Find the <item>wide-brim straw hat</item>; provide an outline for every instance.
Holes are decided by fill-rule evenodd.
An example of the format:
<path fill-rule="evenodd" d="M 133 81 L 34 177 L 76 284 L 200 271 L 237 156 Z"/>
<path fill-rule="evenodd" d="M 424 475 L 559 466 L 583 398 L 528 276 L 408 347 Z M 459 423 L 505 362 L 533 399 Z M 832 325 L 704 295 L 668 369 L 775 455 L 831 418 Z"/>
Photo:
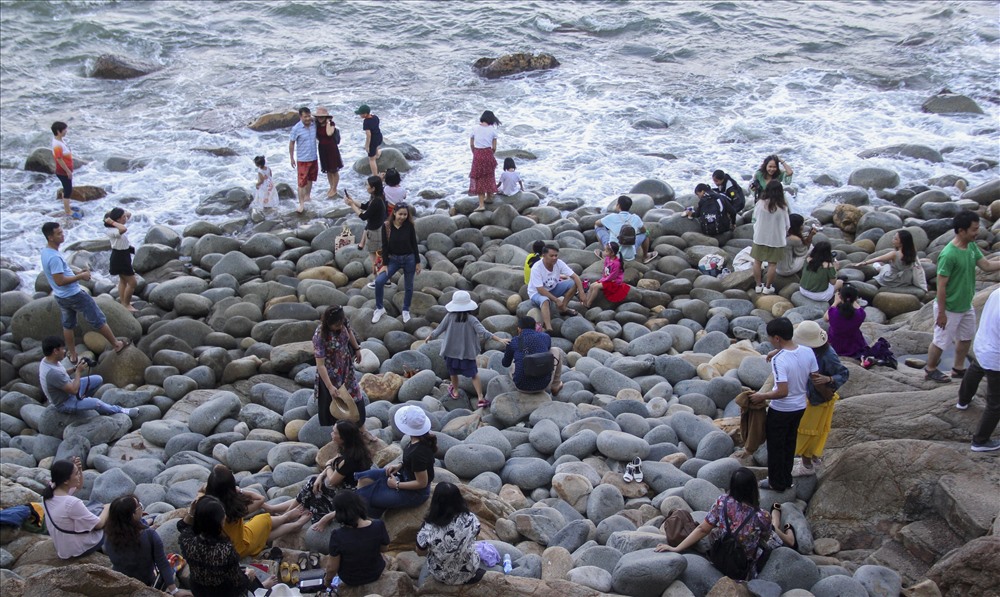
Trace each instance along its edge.
<path fill-rule="evenodd" d="M 329 409 L 330 413 L 335 419 L 352 421 L 356 422 L 360 420 L 359 411 L 356 403 L 353 398 L 343 385 L 334 391 L 331 396 L 331 401 Z"/>
<path fill-rule="evenodd" d="M 330 115 L 328 111 L 325 107 L 318 107 L 315 112 L 314 115 L 316 117 L 329 117 Z"/>
<path fill-rule="evenodd" d="M 467 291 L 457 291 L 453 296 L 452 300 L 446 305 L 446 310 L 449 312 L 460 312 L 471 311 L 477 308 L 477 304 L 471 297 Z"/>
<path fill-rule="evenodd" d="M 797 326 L 793 334 L 793 341 L 799 344 L 812 348 L 818 348 L 824 345 L 828 342 L 828 334 L 814 321 L 804 321 Z"/>
<path fill-rule="evenodd" d="M 425 412 L 419 406 L 409 405 L 398 409 L 394 415 L 394 422 L 397 428 L 404 434 L 413 437 L 423 436 L 431 430 L 431 421 Z"/>

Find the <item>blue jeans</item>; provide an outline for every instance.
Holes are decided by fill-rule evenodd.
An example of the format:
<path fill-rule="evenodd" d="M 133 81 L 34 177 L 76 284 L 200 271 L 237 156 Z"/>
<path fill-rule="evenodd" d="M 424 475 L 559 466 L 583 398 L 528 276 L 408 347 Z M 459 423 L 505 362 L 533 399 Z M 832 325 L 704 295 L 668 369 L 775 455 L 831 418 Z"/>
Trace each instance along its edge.
<path fill-rule="evenodd" d="M 92 297 L 82 290 L 68 298 L 55 297 L 61 311 L 61 320 L 63 329 L 71 330 L 77 326 L 77 313 L 83 313 L 85 320 L 98 331 L 106 322 L 106 318 Z"/>
<path fill-rule="evenodd" d="M 75 414 L 89 410 L 95 410 L 103 415 L 110 415 L 124 412 L 124 409 L 118 406 L 110 405 L 96 398 L 90 396 L 104 383 L 100 375 L 91 375 L 81 378 L 80 387 L 76 396 L 72 396 L 55 408 L 58 412 L 66 414 Z"/>
<path fill-rule="evenodd" d="M 560 281 L 554 288 L 548 291 L 557 298 L 566 294 L 571 288 L 575 286 L 575 281 L 573 279 Z M 544 302 L 551 300 L 540 293 L 533 296 L 530 301 L 540 308 Z"/>
<path fill-rule="evenodd" d="M 367 478 L 372 479 L 374 483 L 357 489 L 357 493 L 367 504 L 371 515 L 376 518 L 380 518 L 386 510 L 416 507 L 428 500 L 430 496 L 430 485 L 419 490 L 395 489 L 389 488 L 388 479 L 383 468 L 375 468 L 366 471 L 355 473 L 355 478 L 359 480 Z"/>
<path fill-rule="evenodd" d="M 375 285 L 375 292 L 376 308 L 383 309 L 384 286 L 387 282 L 398 270 L 402 269 L 404 273 L 404 296 L 403 311 L 409 311 L 413 293 L 413 288 L 416 264 L 416 256 L 412 254 L 404 255 L 390 255 L 386 271 L 382 273 L 376 278 Z"/>

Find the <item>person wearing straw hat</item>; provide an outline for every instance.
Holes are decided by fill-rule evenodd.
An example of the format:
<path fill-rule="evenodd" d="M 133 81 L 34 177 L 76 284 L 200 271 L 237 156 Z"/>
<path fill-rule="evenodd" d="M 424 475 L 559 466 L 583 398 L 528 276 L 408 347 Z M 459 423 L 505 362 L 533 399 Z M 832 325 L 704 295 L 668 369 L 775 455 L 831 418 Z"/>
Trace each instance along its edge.
<path fill-rule="evenodd" d="M 332 199 L 338 195 L 339 171 L 344 166 L 339 147 L 341 135 L 326 107 L 317 107 L 315 114 L 316 128 L 316 134 L 318 142 L 318 154 L 321 172 L 326 174 L 329 184 L 328 198 Z"/>
<path fill-rule="evenodd" d="M 453 400 L 459 399 L 458 376 L 462 375 L 471 378 L 478 397 L 477 408 L 485 408 L 490 406 L 484 397 L 476 360 L 480 352 L 480 340 L 492 339 L 507 345 L 509 341 L 486 330 L 476 317 L 472 314 L 478 306 L 467 291 L 456 291 L 452 299 L 446 306 L 448 313 L 444 319 L 430 335 L 428 341 L 444 336 L 444 340 L 439 353 L 445 358 L 451 382 L 448 389 L 448 395 Z"/>
<path fill-rule="evenodd" d="M 801 455 L 801 465 L 796 472 L 810 476 L 822 462 L 821 458 L 830 429 L 835 403 L 840 399 L 836 391 L 848 380 L 849 372 L 829 343 L 827 334 L 816 321 L 804 321 L 797 326 L 793 335 L 793 342 L 812 349 L 815 355 L 819 371 L 811 373 L 807 386 L 807 406 L 798 427 L 795 454 Z"/>
<path fill-rule="evenodd" d="M 361 361 L 360 345 L 341 306 L 331 306 L 326 309 L 312 338 L 317 369 L 314 388 L 314 393 L 319 406 L 319 422 L 321 426 L 329 426 L 335 424 L 338 420 L 363 421 L 367 399 L 357 380 L 354 364 Z"/>
<path fill-rule="evenodd" d="M 358 484 L 357 493 L 367 504 L 373 516 L 380 519 L 385 510 L 415 507 L 425 502 L 430 496 L 430 486 L 434 478 L 434 467 L 437 439 L 431 431 L 431 421 L 422 408 L 415 405 L 406 405 L 395 411 L 393 421 L 397 429 L 410 439 L 403 451 L 402 461 L 388 466 L 355 473 Z"/>

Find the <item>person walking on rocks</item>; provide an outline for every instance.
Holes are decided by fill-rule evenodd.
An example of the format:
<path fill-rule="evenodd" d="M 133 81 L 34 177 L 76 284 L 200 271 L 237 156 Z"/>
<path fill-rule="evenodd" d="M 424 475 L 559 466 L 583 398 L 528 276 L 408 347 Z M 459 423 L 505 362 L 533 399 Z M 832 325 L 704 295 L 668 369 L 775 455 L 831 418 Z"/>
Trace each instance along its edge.
<path fill-rule="evenodd" d="M 989 439 L 1000 421 L 1000 287 L 991 293 L 983 310 L 982 320 L 975 338 L 973 350 L 974 354 L 960 387 L 956 409 L 966 410 L 975 395 L 983 376 L 987 378 L 986 406 L 972 439 L 971 451 L 982 452 L 1000 450 L 1000 440 Z"/>
<path fill-rule="evenodd" d="M 536 321 L 531 317 L 525 316 L 518 319 L 518 335 L 512 339 L 506 347 L 502 361 L 503 366 L 512 367 L 511 374 L 515 387 L 524 392 L 550 391 L 555 396 L 562 388 L 561 371 L 565 357 L 564 352 L 557 347 L 551 347 L 551 337 L 547 334 L 536 331 Z"/>
<path fill-rule="evenodd" d="M 798 325 L 793 335 L 793 341 L 814 351 L 819 371 L 811 374 L 807 386 L 807 406 L 798 427 L 795 454 L 801 456 L 801 472 L 808 475 L 815 473 L 815 467 L 819 465 L 831 426 L 834 406 L 839 399 L 838 389 L 848 380 L 849 372 L 828 342 L 827 335 L 815 321 L 804 321 Z"/>
<path fill-rule="evenodd" d="M 595 230 L 602 248 L 594 251 L 599 258 L 603 258 L 603 250 L 612 241 L 617 242 L 620 247 L 619 255 L 625 260 L 634 260 L 637 255 L 637 248 L 641 247 L 644 255 L 643 263 L 649 263 L 659 256 L 657 252 L 649 250 L 650 240 L 641 218 L 637 215 L 630 213 L 632 205 L 632 199 L 626 195 L 620 195 L 616 201 L 615 212 L 604 217 L 595 223 Z"/>
<path fill-rule="evenodd" d="M 377 276 L 380 266 L 382 246 L 382 229 L 386 219 L 386 202 L 383 189 L 383 182 L 380 177 L 373 175 L 366 179 L 366 189 L 370 197 L 368 202 L 359 205 L 345 189 L 345 201 L 348 205 L 365 223 L 365 235 L 357 246 L 359 250 L 367 249 L 371 257 L 373 272 L 373 280 L 368 284 L 368 288 L 375 288 L 374 276 Z"/>
<path fill-rule="evenodd" d="M 487 408 L 489 404 L 484 397 L 476 360 L 481 351 L 480 340 L 492 339 L 507 345 L 510 341 L 486 330 L 473 313 L 479 307 L 467 291 L 460 290 L 454 293 L 452 300 L 446 305 L 447 315 L 428 337 L 428 342 L 444 335 L 444 340 L 439 353 L 445 358 L 451 382 L 448 388 L 448 395 L 453 400 L 459 399 L 458 380 L 459 375 L 471 378 L 478 398 L 477 408 Z"/>
<path fill-rule="evenodd" d="M 373 176 L 379 176 L 377 160 L 381 152 L 379 148 L 383 141 L 383 135 L 380 129 L 380 121 L 378 116 L 371 113 L 371 108 L 366 104 L 362 104 L 359 108 L 355 110 L 355 114 L 360 116 L 363 121 L 363 131 L 365 134 L 365 141 L 364 148 L 369 161 L 370 169 Z"/>
<path fill-rule="evenodd" d="M 73 187 L 73 178 L 74 164 L 71 150 L 65 140 L 68 126 L 65 122 L 57 121 L 50 126 L 53 136 L 52 149 L 55 166 L 55 173 L 61 184 L 61 188 L 57 192 L 57 198 L 63 201 L 65 215 L 78 219 L 83 217 L 81 212 L 73 211 L 70 204 Z"/>
<path fill-rule="evenodd" d="M 297 191 L 299 206 L 295 212 L 302 214 L 305 208 L 305 203 L 311 200 L 311 187 L 318 177 L 318 167 L 317 134 L 310 108 L 302 107 L 298 110 L 300 119 L 291 129 L 289 147 L 289 151 L 291 166 L 297 173 Z"/>
<path fill-rule="evenodd" d="M 758 404 L 766 400 L 770 400 L 766 421 L 766 440 L 768 451 L 768 477 L 759 483 L 761 488 L 782 492 L 792 486 L 792 472 L 799 424 L 804 414 L 807 403 L 807 387 L 811 374 L 818 371 L 818 365 L 812 348 L 798 345 L 793 339 L 794 330 L 791 321 L 783 316 L 767 323 L 766 332 L 771 343 L 778 350 L 770 360 L 774 382 L 773 390 L 767 392 L 759 391 L 750 396 L 751 402 Z"/>
<path fill-rule="evenodd" d="M 754 207 L 753 241 L 751 251 L 756 293 L 770 295 L 776 292 L 773 284 L 777 270 L 776 266 L 783 258 L 787 242 L 786 235 L 790 224 L 788 207 L 785 200 L 783 187 L 780 182 L 773 180 L 768 183 L 764 193 L 764 198 L 756 203 Z M 768 265 L 766 283 L 762 285 L 762 265 L 766 261 Z"/>
<path fill-rule="evenodd" d="M 470 179 L 469 195 L 478 196 L 479 204 L 475 211 L 484 211 L 486 202 L 492 203 L 494 196 L 497 192 L 496 169 L 498 164 L 495 157 L 498 136 L 497 129 L 501 122 L 492 111 L 487 110 L 481 115 L 479 124 L 471 130 L 469 143 L 473 156 Z"/>
<path fill-rule="evenodd" d="M 128 231 L 126 225 L 132 214 L 120 207 L 115 207 L 105 215 L 104 224 L 106 228 L 106 233 L 111 241 L 111 255 L 109 269 L 109 274 L 119 276 L 119 301 L 129 312 L 138 312 L 136 308 L 131 305 L 131 299 L 137 284 L 132 263 L 132 255 L 136 252 L 126 235 Z"/>
<path fill-rule="evenodd" d="M 964 211 L 953 218 L 954 237 L 941 252 L 938 258 L 936 296 L 933 308 L 935 322 L 933 339 L 928 349 L 928 358 L 925 369 L 925 379 L 943 383 L 949 382 L 952 378 L 962 378 L 966 371 L 963 367 L 976 329 L 976 317 L 972 302 L 975 292 L 976 265 L 987 272 L 1000 271 L 1000 255 L 987 260 L 975 242 L 980 226 L 978 214 L 970 211 Z M 937 369 L 943 353 L 951 344 L 955 344 L 955 357 L 951 377 Z"/>
<path fill-rule="evenodd" d="M 553 331 L 551 320 L 552 315 L 550 304 L 555 306 L 561 316 L 577 316 L 576 311 L 568 307 L 569 300 L 575 294 L 582 303 L 587 299 L 580 277 L 562 261 L 558 257 L 558 248 L 547 244 L 542 250 L 542 259 L 532 266 L 527 288 L 529 298 L 540 310 L 545 331 L 549 333 Z"/>
<path fill-rule="evenodd" d="M 105 316 L 91 296 L 83 290 L 79 283 L 80 280 L 89 281 L 92 273 L 87 269 L 75 275 L 59 252 L 59 247 L 65 240 L 64 232 L 57 222 L 48 222 L 42 225 L 42 232 L 47 242 L 47 246 L 41 250 L 41 262 L 43 271 L 60 308 L 64 339 L 70 362 L 75 365 L 77 361 L 74 330 L 77 324 L 77 314 L 81 313 L 90 325 L 102 335 L 113 348 L 118 354 L 131 343 L 129 339 L 119 340 L 114 336 Z"/>
<path fill-rule="evenodd" d="M 318 153 L 321 171 L 327 176 L 329 184 L 328 199 L 336 197 L 338 193 L 339 172 L 344 166 L 339 147 L 341 136 L 340 132 L 329 113 L 325 107 L 317 107 L 315 116 L 316 122 L 316 133 L 319 146 Z"/>
<path fill-rule="evenodd" d="M 388 221 L 381 229 L 384 264 L 375 280 L 375 310 L 371 321 L 376 324 L 385 313 L 383 305 L 385 285 L 397 271 L 402 270 L 404 283 L 404 298 L 401 316 L 403 323 L 409 322 L 411 318 L 409 310 L 412 302 L 415 275 L 421 271 L 420 259 L 416 232 L 413 220 L 412 208 L 407 203 L 399 203 Z"/>
<path fill-rule="evenodd" d="M 357 380 L 354 365 L 361 362 L 360 346 L 342 306 L 331 306 L 326 309 L 312 339 L 317 370 L 315 382 L 315 394 L 318 404 L 318 417 L 321 426 L 330 426 L 338 422 L 329 409 L 340 387 L 344 387 L 354 400 L 361 421 L 365 420 L 366 398 Z"/>
<path fill-rule="evenodd" d="M 68 372 L 60 363 L 66 355 L 66 346 L 64 341 L 56 336 L 47 336 L 42 343 L 43 358 L 39 366 L 39 373 L 41 389 L 49 401 L 58 412 L 66 414 L 76 414 L 89 410 L 94 410 L 103 415 L 126 414 L 132 418 L 140 414 L 137 408 L 125 408 L 108 404 L 93 396 L 103 383 L 102 377 L 98 375 L 83 376 L 83 372 L 89 367 L 88 359 L 81 360 Z"/>

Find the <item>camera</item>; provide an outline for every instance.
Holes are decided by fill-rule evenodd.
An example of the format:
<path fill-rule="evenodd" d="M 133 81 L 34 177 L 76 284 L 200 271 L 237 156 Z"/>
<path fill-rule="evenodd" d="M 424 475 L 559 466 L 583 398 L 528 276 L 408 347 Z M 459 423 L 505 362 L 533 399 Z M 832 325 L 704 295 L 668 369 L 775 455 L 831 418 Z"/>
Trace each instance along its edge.
<path fill-rule="evenodd" d="M 96 367 L 97 363 L 97 361 L 89 357 L 81 357 L 79 362 L 85 363 L 87 367 L 92 368 Z"/>

